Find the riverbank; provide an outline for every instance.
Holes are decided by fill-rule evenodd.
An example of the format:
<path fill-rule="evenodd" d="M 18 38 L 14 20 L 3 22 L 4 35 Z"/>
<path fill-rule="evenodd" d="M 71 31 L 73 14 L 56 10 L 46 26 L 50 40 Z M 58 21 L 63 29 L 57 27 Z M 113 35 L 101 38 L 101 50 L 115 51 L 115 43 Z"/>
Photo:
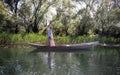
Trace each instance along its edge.
<path fill-rule="evenodd" d="M 29 43 L 32 43 L 43 44 L 47 45 L 48 41 L 47 43 L 47 36 L 39 34 L 32 33 L 28 34 L 14 34 L 4 33 L 0 33 L 0 46 L 18 46 L 16 45 L 24 46 L 28 46 Z M 80 36 L 76 37 L 62 36 L 55 36 L 54 34 L 54 39 L 56 44 L 66 44 L 81 43 L 96 41 L 99 41 L 102 47 L 103 46 L 120 46 L 120 38 L 106 37 L 92 36 L 93 37 L 87 36 Z"/>

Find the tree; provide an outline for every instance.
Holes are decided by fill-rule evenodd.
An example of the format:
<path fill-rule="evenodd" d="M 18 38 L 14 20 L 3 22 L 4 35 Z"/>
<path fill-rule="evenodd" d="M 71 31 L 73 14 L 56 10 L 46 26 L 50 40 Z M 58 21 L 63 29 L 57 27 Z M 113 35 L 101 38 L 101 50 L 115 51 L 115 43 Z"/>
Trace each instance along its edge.
<path fill-rule="evenodd" d="M 120 0 L 112 0 L 112 6 L 115 8 L 119 8 L 120 10 Z"/>
<path fill-rule="evenodd" d="M 5 31 L 10 32 L 15 32 L 15 27 L 16 29 L 15 24 L 15 20 L 18 20 L 13 16 L 12 16 L 7 12 L 7 8 L 5 7 L 1 1 L 0 2 L 0 20 L 1 18 L 0 23 L 0 32 L 7 32 Z"/>
<path fill-rule="evenodd" d="M 14 12 L 16 14 L 18 10 L 18 4 L 20 1 L 24 1 L 22 0 L 4 0 L 2 1 L 10 6 L 10 10 Z"/>
<path fill-rule="evenodd" d="M 107 36 L 105 35 L 110 36 L 111 34 L 110 33 L 111 27 L 115 26 L 120 20 L 119 19 L 119 14 L 120 13 L 116 14 L 119 9 L 115 9 L 113 6 L 112 4 L 111 6 L 111 1 L 107 1 L 109 2 L 102 2 L 98 8 L 97 13 L 96 11 L 95 18 L 94 19 L 96 24 L 96 28 L 98 31 L 100 35 L 104 35 Z"/>
<path fill-rule="evenodd" d="M 26 30 L 28 33 L 31 32 L 38 33 L 39 32 L 39 28 L 40 24 L 44 24 L 43 20 L 44 22 L 44 16 L 48 10 L 50 6 L 51 6 L 56 2 L 50 2 L 46 0 L 28 0 L 26 1 L 25 2 L 21 7 L 19 11 L 19 16 L 21 20 L 22 23 L 23 21 L 24 25 L 24 26 Z"/>

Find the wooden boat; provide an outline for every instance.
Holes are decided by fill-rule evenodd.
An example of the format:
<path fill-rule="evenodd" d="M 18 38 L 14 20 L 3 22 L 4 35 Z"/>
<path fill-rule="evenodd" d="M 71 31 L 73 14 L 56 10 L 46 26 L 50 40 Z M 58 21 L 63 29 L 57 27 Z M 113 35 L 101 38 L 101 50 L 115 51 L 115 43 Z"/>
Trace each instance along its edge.
<path fill-rule="evenodd" d="M 80 50 L 78 51 L 83 50 L 87 50 L 94 47 L 95 46 L 96 46 L 100 43 L 97 41 L 93 42 L 85 43 L 75 44 L 71 44 L 59 45 L 50 47 L 50 46 L 41 45 L 32 43 L 29 44 L 37 49 L 35 50 L 42 51 L 46 51 L 44 52 L 49 51 L 76 51 Z"/>

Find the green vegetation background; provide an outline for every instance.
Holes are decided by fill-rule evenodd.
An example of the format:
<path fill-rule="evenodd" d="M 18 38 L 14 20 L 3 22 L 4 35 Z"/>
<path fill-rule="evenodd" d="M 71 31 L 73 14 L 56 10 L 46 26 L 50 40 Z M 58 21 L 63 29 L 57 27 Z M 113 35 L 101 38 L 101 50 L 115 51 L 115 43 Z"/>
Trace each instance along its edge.
<path fill-rule="evenodd" d="M 39 34 L 37 33 L 38 34 L 33 33 L 25 34 L 16 34 L 4 33 L 0 33 L 0 44 L 3 45 L 26 45 L 30 43 L 44 44 L 47 45 L 48 44 L 47 39 L 48 41 L 48 37 L 44 35 Z M 95 41 L 99 41 L 101 43 L 105 43 L 114 44 L 118 42 L 119 41 L 120 41 L 119 37 L 118 39 L 117 39 L 113 37 L 105 37 L 91 36 L 80 36 L 76 37 L 62 36 L 63 37 L 59 36 L 54 36 L 55 43 L 58 44 L 65 44 L 78 43 L 82 43 Z"/>
<path fill-rule="evenodd" d="M 53 19 L 50 23 L 54 26 L 53 34 L 54 32 L 54 37 L 56 44 L 73 43 L 79 43 L 95 41 L 99 41 L 102 43 L 120 43 L 120 8 L 119 2 L 107 0 L 91 0 L 87 1 L 85 0 L 81 1 L 84 2 L 87 6 L 76 13 L 73 12 L 76 12 L 71 10 L 76 6 L 70 3 L 70 0 L 65 0 L 62 2 L 61 2 L 58 0 L 57 0 L 50 2 L 47 0 L 29 0 L 23 1 L 23 2 L 19 8 L 18 7 L 18 3 L 22 0 L 15 0 L 11 2 L 11 0 L 4 0 L 4 2 L 1 0 L 0 1 L 0 43 L 1 45 L 10 44 L 21 44 L 34 43 L 47 44 L 47 37 L 46 33 L 47 29 L 47 25 L 45 23 L 46 19 L 44 17 L 45 14 L 48 13 L 50 7 L 56 7 L 57 15 L 53 15 Z M 95 10 L 94 5 L 101 3 L 101 5 Z M 93 16 L 91 16 L 90 11 L 94 11 Z M 62 10 L 59 6 L 59 4 L 62 4 Z M 74 1 L 79 3 L 79 1 L 78 0 Z M 32 8 L 32 10 L 31 11 L 31 6 L 34 5 Z M 113 4 L 109 4 L 112 2 L 113 2 Z"/>

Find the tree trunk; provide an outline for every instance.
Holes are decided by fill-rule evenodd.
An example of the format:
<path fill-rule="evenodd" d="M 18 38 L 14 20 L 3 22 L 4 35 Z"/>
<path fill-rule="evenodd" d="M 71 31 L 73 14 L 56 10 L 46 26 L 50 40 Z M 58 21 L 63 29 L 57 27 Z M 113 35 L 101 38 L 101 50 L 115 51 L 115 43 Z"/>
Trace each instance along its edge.
<path fill-rule="evenodd" d="M 18 2 L 15 2 L 15 4 L 14 13 L 17 14 L 17 8 Z"/>
<path fill-rule="evenodd" d="M 32 32 L 32 24 L 28 24 L 30 25 L 26 26 L 26 32 L 28 33 Z"/>
<path fill-rule="evenodd" d="M 38 33 L 39 31 L 38 26 L 36 25 L 34 25 L 32 29 L 34 33 Z"/>
<path fill-rule="evenodd" d="M 39 31 L 38 27 L 39 21 L 37 21 L 37 17 L 35 17 L 35 19 L 33 23 L 34 24 L 32 28 L 32 30 L 34 33 L 38 33 Z"/>
<path fill-rule="evenodd" d="M 18 25 L 14 26 L 17 27 L 15 29 L 15 33 L 18 33 L 19 31 Z"/>

